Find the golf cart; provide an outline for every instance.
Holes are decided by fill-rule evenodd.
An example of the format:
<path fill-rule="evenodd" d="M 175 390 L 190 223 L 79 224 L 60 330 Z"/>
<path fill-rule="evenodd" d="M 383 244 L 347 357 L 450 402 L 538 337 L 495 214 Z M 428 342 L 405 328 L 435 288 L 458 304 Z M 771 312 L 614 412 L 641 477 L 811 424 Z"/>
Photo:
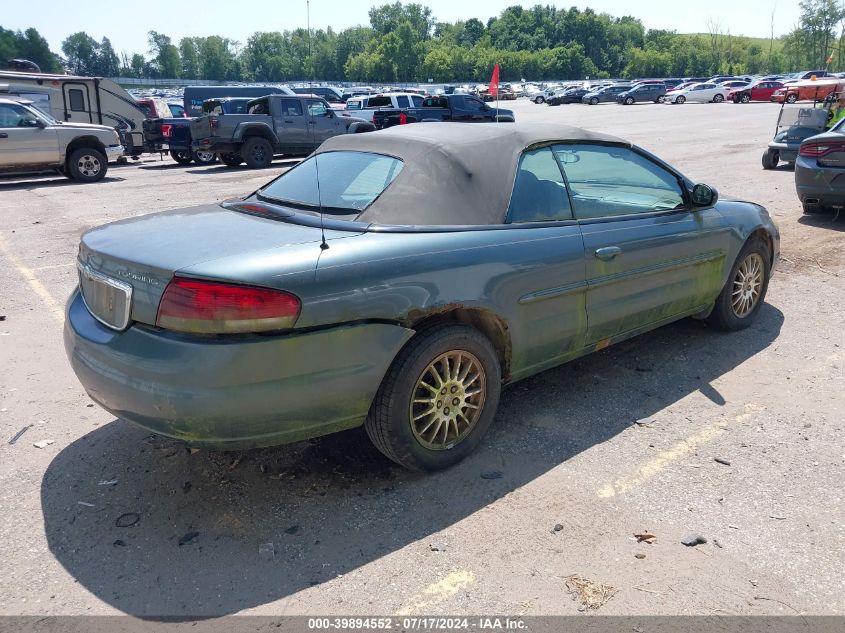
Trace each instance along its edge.
<path fill-rule="evenodd" d="M 839 93 L 831 93 L 825 97 L 823 101 L 804 106 L 782 105 L 780 111 L 773 140 L 769 143 L 767 149 L 762 156 L 762 167 L 768 170 L 775 169 L 780 161 L 794 164 L 797 157 L 802 141 L 809 137 L 823 132 L 828 128 L 828 123 L 833 117 L 833 110 L 839 99 Z"/>

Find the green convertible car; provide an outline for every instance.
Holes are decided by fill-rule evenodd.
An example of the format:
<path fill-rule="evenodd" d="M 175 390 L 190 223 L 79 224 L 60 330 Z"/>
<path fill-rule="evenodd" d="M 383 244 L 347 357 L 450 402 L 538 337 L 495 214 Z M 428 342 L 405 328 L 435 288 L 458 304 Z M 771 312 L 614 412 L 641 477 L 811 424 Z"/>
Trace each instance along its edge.
<path fill-rule="evenodd" d="M 683 317 L 696 316 L 725 331 L 746 328 L 758 313 L 779 254 L 779 232 L 765 209 L 755 203 L 718 199 L 715 189 L 689 180 L 653 155 L 620 139 L 566 126 L 422 124 L 329 139 L 316 153 L 254 193 L 234 201 L 131 218 L 91 230 L 82 237 L 78 255 L 79 285 L 68 301 L 64 343 L 73 368 L 91 397 L 114 415 L 191 445 L 225 449 L 282 444 L 363 425 L 372 440 L 389 458 L 411 469 L 434 470 L 456 463 L 477 446 L 493 422 L 502 386 Z"/>

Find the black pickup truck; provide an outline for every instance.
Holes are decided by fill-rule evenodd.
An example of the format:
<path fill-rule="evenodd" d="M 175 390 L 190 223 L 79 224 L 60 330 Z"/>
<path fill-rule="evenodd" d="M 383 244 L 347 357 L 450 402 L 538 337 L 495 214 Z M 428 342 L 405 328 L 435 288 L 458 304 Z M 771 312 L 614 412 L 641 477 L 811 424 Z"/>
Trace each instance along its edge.
<path fill-rule="evenodd" d="M 144 134 L 148 142 L 160 146 L 167 146 L 171 157 L 179 164 L 186 165 L 192 162 L 199 164 L 211 164 L 217 161 L 216 153 L 206 151 L 193 151 L 190 127 L 191 118 L 162 118 L 146 119 L 143 123 Z M 202 105 L 203 115 L 232 114 L 242 114 L 246 112 L 248 103 L 254 98 L 251 97 L 230 97 L 205 100 Z"/>
<path fill-rule="evenodd" d="M 190 124 L 193 151 L 215 152 L 227 166 L 236 166 L 244 162 L 251 168 L 263 168 L 271 163 L 274 155 L 304 156 L 310 154 L 325 140 L 339 134 L 368 132 L 375 129 L 370 122 L 344 115 L 332 110 L 323 98 L 298 95 L 274 95 L 251 100 L 246 114 L 213 114 L 193 119 Z"/>
<path fill-rule="evenodd" d="M 488 105 L 475 96 L 463 94 L 452 94 L 427 97 L 419 108 L 392 109 L 387 108 L 375 111 L 373 115 L 373 123 L 378 130 L 396 125 L 411 123 L 435 121 L 460 122 L 515 122 L 513 111 Z"/>

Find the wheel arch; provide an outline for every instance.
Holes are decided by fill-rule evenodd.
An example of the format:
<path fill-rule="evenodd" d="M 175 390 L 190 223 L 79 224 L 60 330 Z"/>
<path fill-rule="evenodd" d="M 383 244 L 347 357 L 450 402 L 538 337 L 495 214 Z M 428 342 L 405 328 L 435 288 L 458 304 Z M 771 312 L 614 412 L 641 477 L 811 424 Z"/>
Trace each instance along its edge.
<path fill-rule="evenodd" d="M 69 158 L 77 149 L 86 148 L 92 148 L 98 150 L 105 155 L 105 145 L 95 136 L 87 135 L 74 138 L 65 148 L 65 164 Z"/>
<path fill-rule="evenodd" d="M 248 139 L 254 137 L 261 137 L 273 144 L 277 143 L 277 139 L 267 125 L 252 125 L 241 128 L 238 132 L 237 138 L 244 142 Z"/>
<path fill-rule="evenodd" d="M 447 305 L 438 307 L 428 311 L 409 315 L 407 326 L 419 333 L 432 327 L 451 323 L 467 325 L 478 331 L 486 337 L 494 347 L 501 366 L 501 374 L 503 382 L 507 382 L 510 378 L 510 372 L 512 353 L 511 340 L 508 325 L 504 318 L 489 310 L 482 308 L 457 305 Z M 413 341 L 414 337 L 408 342 Z"/>
<path fill-rule="evenodd" d="M 758 238 L 762 240 L 767 246 L 769 254 L 769 264 L 771 268 L 774 264 L 774 258 L 775 254 L 774 247 L 774 239 L 770 231 L 764 227 L 761 226 L 754 229 L 747 237 L 743 245 L 748 243 L 753 239 Z"/>

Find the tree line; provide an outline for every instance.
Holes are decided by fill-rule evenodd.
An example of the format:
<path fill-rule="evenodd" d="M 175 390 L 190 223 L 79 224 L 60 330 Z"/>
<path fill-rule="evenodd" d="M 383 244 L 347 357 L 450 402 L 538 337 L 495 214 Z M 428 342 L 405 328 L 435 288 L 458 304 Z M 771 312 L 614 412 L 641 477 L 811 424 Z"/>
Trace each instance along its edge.
<path fill-rule="evenodd" d="M 33 60 L 46 71 L 65 70 L 83 75 L 273 82 L 309 79 L 364 82 L 487 81 L 496 62 L 501 66 L 502 80 L 667 76 L 774 73 L 806 68 L 822 68 L 832 54 L 831 69 L 845 68 L 842 47 L 845 34 L 845 4 L 837 0 L 800 0 L 801 22 L 788 34 L 767 39 L 740 37 L 724 31 L 717 20 L 707 20 L 707 33 L 687 34 L 646 28 L 636 16 L 617 17 L 587 9 L 558 9 L 552 6 L 509 7 L 485 23 L 475 18 L 451 23 L 437 21 L 428 7 L 417 3 L 376 5 L 368 11 L 369 25 L 353 27 L 337 32 L 330 28 L 309 32 L 302 28 L 279 32 L 256 32 L 244 42 L 218 35 L 182 38 L 176 42 L 165 33 L 148 32 L 148 51 L 117 54 L 107 36 L 98 41 L 83 31 L 71 34 L 62 42 L 60 55 L 53 52 L 34 27 L 23 32 L 0 29 L 0 62 L 17 56 Z"/>

